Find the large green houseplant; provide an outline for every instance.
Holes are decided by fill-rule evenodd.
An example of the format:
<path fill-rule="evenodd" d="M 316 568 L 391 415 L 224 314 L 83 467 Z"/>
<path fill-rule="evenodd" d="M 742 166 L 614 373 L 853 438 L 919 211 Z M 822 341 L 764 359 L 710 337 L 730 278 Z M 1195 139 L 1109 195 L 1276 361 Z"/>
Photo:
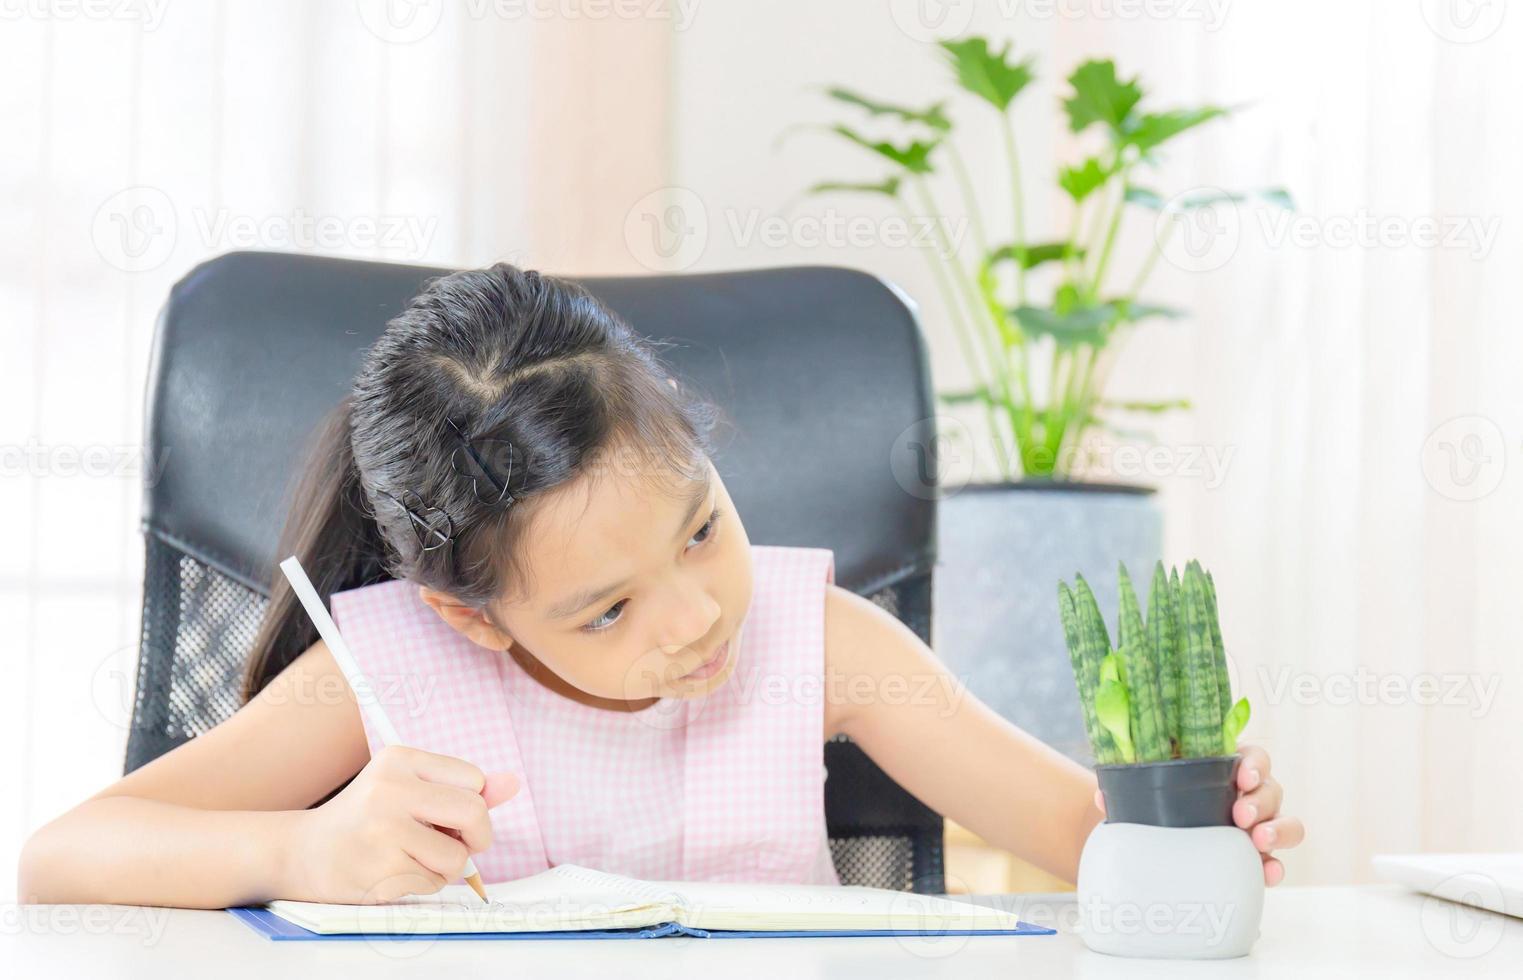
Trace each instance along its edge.
<path fill-rule="evenodd" d="M 1117 402 L 1105 399 L 1107 377 L 1120 342 L 1138 322 L 1180 314 L 1140 295 L 1175 223 L 1168 221 L 1147 256 L 1125 274 L 1113 264 L 1119 232 L 1128 212 L 1180 212 L 1243 200 L 1246 195 L 1214 191 L 1168 197 L 1146 183 L 1164 145 L 1201 125 L 1228 115 L 1231 109 L 1214 105 L 1156 110 L 1143 108 L 1144 91 L 1136 78 L 1122 78 L 1111 60 L 1086 60 L 1069 74 L 1062 108 L 1069 130 L 1092 142 L 1092 152 L 1058 170 L 1055 184 L 1071 205 L 1066 229 L 1047 234 L 1029 232 L 1013 107 L 1035 78 L 1032 58 L 1016 59 L 1008 42 L 997 51 L 985 37 L 940 41 L 955 84 L 997 115 L 1008 180 L 1008 212 L 986 208 L 953 135 L 957 127 L 945 99 L 922 106 L 896 105 L 838 85 L 825 90 L 831 99 L 877 126 L 888 123 L 890 135 L 868 134 L 855 121 L 832 124 L 827 131 L 887 162 L 890 171 L 877 181 L 827 180 L 810 186 L 808 193 L 863 192 L 890 197 L 912 223 L 918 207 L 938 238 L 936 251 L 925 251 L 974 387 L 938 395 L 945 404 L 979 403 L 987 414 L 995 457 L 1005 479 L 1065 479 L 1077 474 L 1084 435 L 1096 424 L 1119 430 L 1126 413 L 1155 413 L 1188 406 L 1180 399 Z M 944 213 L 933 176 L 949 174 L 972 232 L 971 247 L 952 241 L 939 217 Z M 1271 202 L 1289 205 L 1283 190 L 1257 192 Z"/>
<path fill-rule="evenodd" d="M 1092 831 L 1081 857 L 1078 885 L 1082 933 L 1087 944 L 1098 951 L 1131 956 L 1208 958 L 1243 955 L 1257 936 L 1264 884 L 1257 849 L 1232 819 L 1238 765 L 1237 738 L 1250 716 L 1247 698 L 1232 700 L 1213 578 L 1195 561 L 1189 562 L 1182 575 L 1156 564 L 1145 618 L 1124 565 L 1119 568 L 1119 618 L 1114 647 L 1089 584 L 1076 575 L 1074 587 L 1059 582 L 1059 612 L 1106 809 L 1105 822 Z M 1172 914 L 1192 908 L 1210 911 L 1221 925 L 1215 933 L 1189 928 L 1179 921 L 1141 932 L 1117 929 L 1117 914 L 1150 903 Z"/>

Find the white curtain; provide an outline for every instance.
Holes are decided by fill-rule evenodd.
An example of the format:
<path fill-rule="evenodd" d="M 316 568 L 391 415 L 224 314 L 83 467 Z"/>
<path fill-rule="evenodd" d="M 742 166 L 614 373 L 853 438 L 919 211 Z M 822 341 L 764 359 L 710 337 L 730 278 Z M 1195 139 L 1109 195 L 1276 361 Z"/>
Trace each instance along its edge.
<path fill-rule="evenodd" d="M 0 23 L 0 251 L 0 506 L 10 526 L 0 557 L 0 618 L 9 676 L 0 689 L 0 868 L 13 869 L 25 834 L 120 775 L 136 660 L 142 575 L 141 488 L 146 466 L 141 443 L 144 385 L 155 315 L 175 281 L 201 260 L 237 248 L 276 249 L 459 267 L 506 259 L 571 274 L 643 271 L 623 247 L 623 212 L 664 180 L 669 22 L 651 19 L 550 17 L 544 5 L 262 2 L 15 5 Z"/>

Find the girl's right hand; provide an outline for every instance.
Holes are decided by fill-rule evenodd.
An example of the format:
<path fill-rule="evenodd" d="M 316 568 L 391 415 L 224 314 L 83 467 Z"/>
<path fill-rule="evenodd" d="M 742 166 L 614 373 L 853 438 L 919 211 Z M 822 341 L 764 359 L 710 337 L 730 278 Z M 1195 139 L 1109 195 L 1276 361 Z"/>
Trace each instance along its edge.
<path fill-rule="evenodd" d="M 484 774 L 479 768 L 461 759 L 401 746 L 384 746 L 340 793 L 316 809 L 299 811 L 290 848 L 291 898 L 328 903 L 369 904 L 388 902 L 409 894 L 431 894 L 460 877 L 468 855 L 486 850 L 493 840 L 488 810 L 510 799 L 519 789 L 519 780 L 511 773 Z"/>

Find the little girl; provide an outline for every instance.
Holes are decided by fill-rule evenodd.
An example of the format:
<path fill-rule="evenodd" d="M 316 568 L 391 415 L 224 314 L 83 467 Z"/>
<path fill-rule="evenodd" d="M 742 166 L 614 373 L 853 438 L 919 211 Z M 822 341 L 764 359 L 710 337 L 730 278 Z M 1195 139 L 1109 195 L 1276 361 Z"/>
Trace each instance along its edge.
<path fill-rule="evenodd" d="M 1086 835 L 1103 816 L 1093 774 L 1010 724 L 971 696 L 909 628 L 872 602 L 837 586 L 829 549 L 753 545 L 711 458 L 715 412 L 669 377 L 646 342 L 578 285 L 503 264 L 433 279 L 367 352 L 352 391 L 326 428 L 295 503 L 279 554 L 297 554 L 329 605 L 377 699 L 407 747 L 383 746 L 303 609 L 280 575 L 246 675 L 245 704 L 223 724 L 133 772 L 34 833 L 21 856 L 19 900 L 222 907 L 281 898 L 362 904 L 435 891 L 459 877 L 469 854 L 487 882 L 519 878 L 567 861 L 646 878 L 835 883 L 823 812 L 823 742 L 843 732 L 916 798 L 994 843 L 1071 882 Z M 1269 851 L 1301 841 L 1301 822 L 1278 814 L 1282 795 L 1263 750 L 1244 748 L 1234 816 L 1263 854 L 1265 881 L 1277 884 L 1284 869 Z"/>

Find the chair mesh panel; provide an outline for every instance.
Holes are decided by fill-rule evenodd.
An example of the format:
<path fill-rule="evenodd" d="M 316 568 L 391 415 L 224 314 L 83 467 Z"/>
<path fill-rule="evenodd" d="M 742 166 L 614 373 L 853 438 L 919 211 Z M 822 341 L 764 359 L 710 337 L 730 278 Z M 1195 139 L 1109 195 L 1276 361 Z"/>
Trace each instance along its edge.
<path fill-rule="evenodd" d="M 142 640 L 125 772 L 131 771 L 226 720 L 237 710 L 242 671 L 267 605 L 267 598 L 151 534 L 147 535 Z M 941 818 L 895 784 L 851 741 L 841 736 L 826 744 L 827 822 L 832 856 L 841 883 L 934 893 L 943 891 Z M 881 589 L 869 598 L 903 621 L 928 643 L 930 624 L 930 578 L 922 575 Z M 872 814 L 863 820 L 863 800 L 872 800 Z M 319 804 L 343 789 L 340 785 Z"/>

